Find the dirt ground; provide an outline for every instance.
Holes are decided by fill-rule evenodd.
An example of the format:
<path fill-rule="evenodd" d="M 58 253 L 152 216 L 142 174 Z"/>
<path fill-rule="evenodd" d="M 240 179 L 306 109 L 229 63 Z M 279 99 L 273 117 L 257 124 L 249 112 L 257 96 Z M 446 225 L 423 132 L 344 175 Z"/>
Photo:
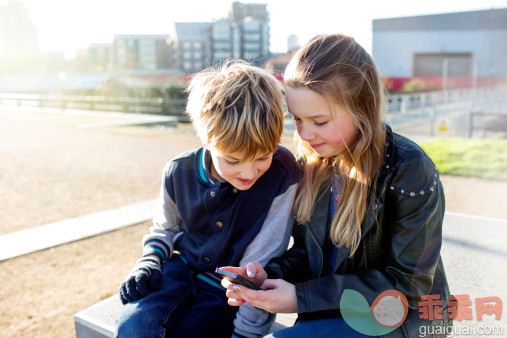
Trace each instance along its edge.
<path fill-rule="evenodd" d="M 122 127 L 82 128 L 86 125 L 112 120 L 104 117 L 4 111 L 0 109 L 0 228 L 0 235 L 44 224 L 155 198 L 158 194 L 161 172 L 166 161 L 182 152 L 199 146 L 199 142 L 187 125 L 172 131 L 143 127 Z M 75 313 L 116 293 L 119 285 L 141 253 L 141 238 L 151 224 L 148 222 L 31 254 L 0 262 L 0 337 L 75 337 L 73 317 Z M 472 178 L 442 176 L 446 197 L 447 211 L 507 219 L 506 201 L 507 182 Z M 284 137 L 285 143 L 290 144 L 291 137 Z"/>
<path fill-rule="evenodd" d="M 0 204 L 2 208 L 0 215 L 0 234 L 11 232 L 91 213 L 120 207 L 129 204 L 152 199 L 158 195 L 163 167 L 167 161 L 182 152 L 200 146 L 198 141 L 191 129 L 182 127 L 171 133 L 161 129 L 129 126 L 123 127 L 82 128 L 92 124 L 111 122 L 112 118 L 92 116 L 82 116 L 20 112 L 6 112 L 0 110 Z"/>

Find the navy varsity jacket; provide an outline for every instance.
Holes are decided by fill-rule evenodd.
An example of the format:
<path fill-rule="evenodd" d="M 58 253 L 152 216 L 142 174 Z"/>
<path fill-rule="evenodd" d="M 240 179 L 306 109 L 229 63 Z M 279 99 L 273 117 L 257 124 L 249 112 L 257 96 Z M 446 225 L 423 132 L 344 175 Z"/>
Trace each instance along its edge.
<path fill-rule="evenodd" d="M 199 272 L 214 272 L 216 267 L 227 266 L 243 266 L 254 261 L 264 264 L 286 251 L 292 228 L 291 214 L 297 183 L 298 169 L 293 155 L 286 149 L 280 146 L 273 156 L 272 165 L 255 183 L 249 190 L 239 191 L 227 182 L 220 183 L 211 174 L 211 157 L 206 147 L 184 153 L 168 162 L 164 170 L 162 186 L 159 198 L 159 209 L 153 220 L 153 224 L 148 235 L 143 237 L 143 245 L 145 253 L 155 250 L 164 253 L 165 259 L 169 259 L 175 250 L 181 252 L 192 269 Z M 235 320 L 235 332 L 243 336 L 257 336 L 267 334 L 274 319 L 269 313 L 255 308 L 246 303 L 241 305 Z"/>

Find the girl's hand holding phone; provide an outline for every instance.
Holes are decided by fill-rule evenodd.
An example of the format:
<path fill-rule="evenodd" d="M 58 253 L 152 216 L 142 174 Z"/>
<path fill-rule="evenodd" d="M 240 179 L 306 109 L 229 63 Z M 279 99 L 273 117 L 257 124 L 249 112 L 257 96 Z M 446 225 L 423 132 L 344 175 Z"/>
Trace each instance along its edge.
<path fill-rule="evenodd" d="M 267 278 L 267 274 L 264 270 L 261 264 L 254 262 L 256 263 L 249 263 L 246 268 L 236 267 L 223 267 L 220 269 L 228 271 L 241 276 L 252 282 L 257 285 L 262 285 Z M 229 305 L 234 306 L 239 306 L 245 302 L 237 292 L 233 289 L 238 285 L 223 277 L 221 284 L 227 290 L 226 294 L 229 299 L 228 301 Z"/>
<path fill-rule="evenodd" d="M 273 280 L 267 278 L 267 274 L 263 268 L 259 263 L 248 263 L 247 268 L 229 267 L 224 267 L 221 269 L 243 276 L 257 285 L 261 285 L 262 291 L 256 291 L 240 285 L 235 284 L 224 278 L 221 283 L 223 287 L 227 289 L 228 304 L 232 306 L 238 306 L 246 302 L 254 306 L 265 310 L 271 313 L 290 313 L 297 312 L 297 297 L 294 285 L 283 280 L 279 279 Z"/>

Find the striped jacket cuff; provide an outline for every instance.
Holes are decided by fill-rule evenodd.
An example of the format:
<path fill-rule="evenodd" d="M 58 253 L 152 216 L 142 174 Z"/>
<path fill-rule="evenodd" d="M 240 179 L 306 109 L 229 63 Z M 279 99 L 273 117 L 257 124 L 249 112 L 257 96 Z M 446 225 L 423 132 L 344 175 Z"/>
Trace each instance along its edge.
<path fill-rule="evenodd" d="M 156 255 L 160 260 L 160 262 L 164 262 L 166 258 L 166 256 L 163 251 L 156 247 L 148 246 L 146 246 L 143 251 L 143 256 L 154 255 Z"/>

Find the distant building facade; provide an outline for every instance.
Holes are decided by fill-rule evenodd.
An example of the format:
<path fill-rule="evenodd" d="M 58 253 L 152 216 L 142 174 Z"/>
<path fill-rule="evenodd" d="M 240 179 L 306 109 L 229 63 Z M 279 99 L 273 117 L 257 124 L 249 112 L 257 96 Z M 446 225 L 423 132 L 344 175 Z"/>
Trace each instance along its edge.
<path fill-rule="evenodd" d="M 246 4 L 239 2 L 234 2 L 231 4 L 231 8 L 228 15 L 228 20 L 235 22 L 243 20 L 248 17 L 251 17 L 258 20 L 262 22 L 269 22 L 269 13 L 267 10 L 267 5 L 258 3 L 250 3 Z"/>
<path fill-rule="evenodd" d="M 30 20 L 27 9 L 21 1 L 11 0 L 5 5 L 0 5 L 0 73 L 12 73 L 36 71 L 52 66 L 48 60 L 42 60 L 39 50 L 38 36 L 37 29 Z"/>
<path fill-rule="evenodd" d="M 168 40 L 169 35 L 115 35 L 113 45 L 114 68 L 117 70 L 133 70 L 150 71 L 160 69 L 166 69 L 171 67 L 171 46 Z"/>
<path fill-rule="evenodd" d="M 176 50 L 175 59 L 177 66 L 183 71 L 188 73 L 198 71 L 208 66 L 210 63 L 211 46 L 209 36 L 211 24 L 206 22 L 177 22 L 172 36 L 173 37 L 172 44 Z"/>
<path fill-rule="evenodd" d="M 212 65 L 219 64 L 232 58 L 237 59 L 243 59 L 259 65 L 263 64 L 270 54 L 269 50 L 270 42 L 269 14 L 265 4 L 245 4 L 238 2 L 234 2 L 227 17 L 210 23 L 202 22 L 176 22 L 173 37 L 173 44 L 177 52 L 177 60 L 180 69 L 186 72 L 195 72 Z"/>
<path fill-rule="evenodd" d="M 231 21 L 238 31 L 238 35 L 236 39 L 236 48 L 241 58 L 259 65 L 264 63 L 265 59 L 270 56 L 270 19 L 266 4 L 254 3 L 250 3 L 246 4 L 238 2 L 233 2 L 227 19 Z"/>
<path fill-rule="evenodd" d="M 486 10 L 396 18 L 373 20 L 373 39 L 372 54 L 384 76 L 392 78 L 429 77 L 465 77 L 477 79 L 486 78 L 499 78 L 507 76 L 507 8 Z"/>
<path fill-rule="evenodd" d="M 300 48 L 300 44 L 298 36 L 294 34 L 291 34 L 287 39 L 287 51 L 289 52 Z"/>
<path fill-rule="evenodd" d="M 98 72 L 102 72 L 113 69 L 114 61 L 113 44 L 108 44 L 93 44 L 88 47 L 88 66 L 89 70 Z"/>
<path fill-rule="evenodd" d="M 38 37 L 37 29 L 32 23 L 28 15 L 27 9 L 22 2 L 15 0 L 11 0 L 8 4 L 0 7 L 0 57 L 10 59 L 24 57 L 33 57 L 37 56 L 39 52 Z"/>

